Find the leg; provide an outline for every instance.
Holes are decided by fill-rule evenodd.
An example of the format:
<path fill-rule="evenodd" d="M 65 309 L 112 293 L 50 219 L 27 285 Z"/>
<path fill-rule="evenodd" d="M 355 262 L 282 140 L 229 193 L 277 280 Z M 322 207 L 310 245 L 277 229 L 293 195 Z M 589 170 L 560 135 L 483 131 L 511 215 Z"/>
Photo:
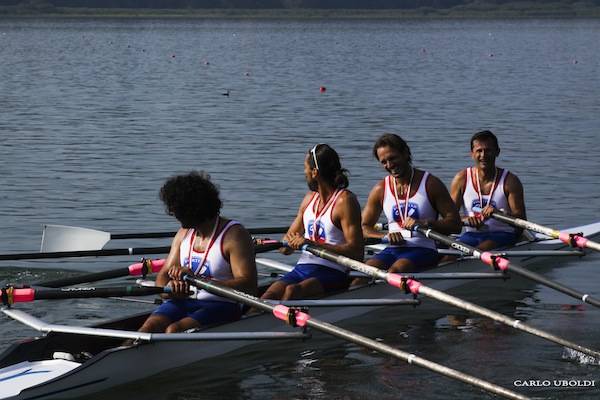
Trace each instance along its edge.
<path fill-rule="evenodd" d="M 160 333 L 165 332 L 165 330 L 172 322 L 170 318 L 165 315 L 159 314 L 152 314 L 144 323 L 139 330 L 141 332 L 156 333 Z"/>
<path fill-rule="evenodd" d="M 497 243 L 495 241 L 491 240 L 488 239 L 481 242 L 477 247 L 478 249 L 486 251 L 489 250 L 499 247 Z"/>
<path fill-rule="evenodd" d="M 373 266 L 379 269 L 385 269 L 386 265 L 382 260 L 374 258 L 372 258 L 364 262 L 368 265 Z M 364 285 L 368 283 L 372 280 L 372 278 L 364 277 L 357 277 L 359 278 L 354 278 L 351 283 L 351 286 L 357 286 Z"/>
<path fill-rule="evenodd" d="M 401 258 L 395 261 L 389 269 L 388 271 L 392 273 L 398 273 L 415 272 L 417 269 L 411 260 L 406 258 Z"/>
<path fill-rule="evenodd" d="M 277 300 L 282 299 L 286 290 L 286 287 L 290 285 L 282 280 L 278 280 L 272 284 L 265 292 L 261 297 L 261 299 L 266 299 Z"/>
<path fill-rule="evenodd" d="M 315 278 L 309 278 L 297 284 L 288 285 L 285 290 L 282 300 L 304 299 L 321 297 L 325 294 L 325 290 L 319 281 Z"/>
<path fill-rule="evenodd" d="M 202 325 L 193 318 L 187 317 L 175 322 L 171 323 L 166 329 L 166 333 L 174 333 L 186 331 L 186 330 L 200 327 Z"/>

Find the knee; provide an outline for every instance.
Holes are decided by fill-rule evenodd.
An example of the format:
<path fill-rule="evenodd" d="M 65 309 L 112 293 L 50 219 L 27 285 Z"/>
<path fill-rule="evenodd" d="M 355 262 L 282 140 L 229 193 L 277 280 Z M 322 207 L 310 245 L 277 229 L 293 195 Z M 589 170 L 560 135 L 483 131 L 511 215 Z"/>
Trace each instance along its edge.
<path fill-rule="evenodd" d="M 284 299 L 288 300 L 296 298 L 294 297 L 298 294 L 299 290 L 299 286 L 295 284 L 291 284 L 291 285 L 286 286 L 284 293 Z"/>
<path fill-rule="evenodd" d="M 404 259 L 396 261 L 391 267 L 390 266 L 389 272 L 396 273 L 411 272 L 414 270 L 414 266 L 412 262 L 408 260 Z"/>
<path fill-rule="evenodd" d="M 182 331 L 182 330 L 177 323 L 173 323 L 169 325 L 168 325 L 166 329 L 165 328 L 165 333 L 177 333 Z"/>

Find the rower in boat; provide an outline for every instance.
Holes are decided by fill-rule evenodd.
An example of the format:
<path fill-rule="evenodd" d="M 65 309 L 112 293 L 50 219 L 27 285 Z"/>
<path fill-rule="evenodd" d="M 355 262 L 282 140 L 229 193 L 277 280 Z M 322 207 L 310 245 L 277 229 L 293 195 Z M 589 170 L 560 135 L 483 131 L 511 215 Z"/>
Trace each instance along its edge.
<path fill-rule="evenodd" d="M 257 293 L 257 273 L 255 264 L 253 243 L 248 231 L 238 222 L 220 217 L 221 202 L 218 190 L 206 173 L 193 171 L 186 175 L 174 176 L 167 180 L 160 191 L 160 198 L 164 203 L 168 214 L 175 216 L 181 225 L 172 242 L 171 249 L 164 266 L 158 274 L 156 280 L 158 286 L 168 286 L 172 289 L 171 298 L 156 309 L 140 328 L 141 332 L 163 332 L 172 333 L 214 324 L 238 320 L 242 314 L 239 304 L 231 300 L 201 290 L 191 294 L 187 282 L 182 280 L 184 273 L 218 281 L 222 285 L 253 294 Z"/>
<path fill-rule="evenodd" d="M 427 226 L 438 232 L 451 233 L 460 232 L 460 221 L 458 212 L 444 184 L 436 177 L 425 171 L 413 167 L 411 152 L 407 143 L 397 134 L 386 133 L 377 139 L 373 147 L 373 154 L 389 175 L 375 185 L 371 191 L 362 214 L 362 227 L 364 238 L 383 238 L 387 235 L 378 231 L 374 227 L 383 211 L 387 219 L 389 232 L 387 236 L 390 245 L 367 261 L 369 265 L 395 272 L 413 272 L 435 267 L 439 260 L 435 242 L 418 233 L 412 232 L 414 225 Z M 360 279 L 353 282 L 357 284 L 365 281 Z"/>
<path fill-rule="evenodd" d="M 470 142 L 471 150 L 471 156 L 475 165 L 462 170 L 455 176 L 451 185 L 451 196 L 458 209 L 463 208 L 467 214 L 461 218 L 467 230 L 459 237 L 460 241 L 483 250 L 488 250 L 499 247 L 509 246 L 516 243 L 521 233 L 519 229 L 490 217 L 494 210 L 499 209 L 515 217 L 526 219 L 526 214 L 524 200 L 523 187 L 517 176 L 505 169 L 496 167 L 496 160 L 500 153 L 500 149 L 497 138 L 490 130 L 484 130 L 473 135 Z M 474 211 L 474 206 L 482 211 Z"/>
<path fill-rule="evenodd" d="M 346 189 L 348 185 L 347 170 L 342 167 L 338 153 L 327 144 L 317 144 L 307 153 L 304 163 L 304 173 L 309 190 L 302 201 L 297 215 L 284 238 L 289 247 L 279 250 L 288 256 L 294 250 L 298 250 L 305 244 L 316 244 L 331 251 L 362 261 L 364 250 L 360 219 L 360 206 L 354 194 Z M 262 299 L 279 299 L 286 300 L 318 297 L 330 292 L 345 289 L 350 284 L 347 268 L 304 251 L 300 257 L 294 269 L 272 284 L 264 294 Z"/>

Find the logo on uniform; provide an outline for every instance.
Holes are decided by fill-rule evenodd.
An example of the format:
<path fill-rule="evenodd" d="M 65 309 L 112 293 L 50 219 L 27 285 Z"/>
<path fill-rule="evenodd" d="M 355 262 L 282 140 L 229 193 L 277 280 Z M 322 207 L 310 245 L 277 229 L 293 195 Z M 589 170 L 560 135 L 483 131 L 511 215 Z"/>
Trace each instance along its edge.
<path fill-rule="evenodd" d="M 324 226 L 320 221 L 316 221 L 316 225 L 314 220 L 310 220 L 308 224 L 308 233 L 309 237 L 319 243 L 325 243 L 326 241 L 326 235 L 325 231 Z M 316 235 L 314 234 L 315 224 L 317 233 Z"/>
<path fill-rule="evenodd" d="M 201 262 L 201 258 L 197 257 L 192 257 L 191 269 L 194 274 L 200 276 L 210 278 L 212 278 L 212 276 L 209 259 L 205 261 L 204 264 L 200 270 L 198 270 L 200 262 Z M 185 265 L 189 265 L 189 263 L 188 259 L 185 260 Z"/>
<path fill-rule="evenodd" d="M 483 199 L 483 205 L 481 205 L 480 200 L 477 198 L 473 200 L 472 203 L 471 209 L 475 208 L 473 207 L 484 208 L 488 203 L 488 199 Z M 496 202 L 493 200 L 491 200 L 490 204 L 491 202 L 492 207 L 497 208 L 498 208 Z"/>
<path fill-rule="evenodd" d="M 392 213 L 394 221 L 395 221 L 401 224 L 403 218 L 405 214 L 405 204 L 401 204 L 399 212 L 397 205 L 392 206 Z M 415 219 L 419 219 L 419 209 L 418 204 L 410 202 L 408 204 L 408 211 L 407 216 Z"/>

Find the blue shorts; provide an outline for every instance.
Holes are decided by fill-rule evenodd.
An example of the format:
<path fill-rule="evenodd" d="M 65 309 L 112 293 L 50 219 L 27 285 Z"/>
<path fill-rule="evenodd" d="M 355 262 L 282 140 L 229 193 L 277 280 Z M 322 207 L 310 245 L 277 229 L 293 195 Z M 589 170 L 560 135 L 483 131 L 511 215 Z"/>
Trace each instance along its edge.
<path fill-rule="evenodd" d="M 518 240 L 518 236 L 514 233 L 510 232 L 477 232 L 473 231 L 463 233 L 458 239 L 459 241 L 469 245 L 475 247 L 479 246 L 484 241 L 490 240 L 496 243 L 496 247 L 503 247 L 515 244 Z"/>
<path fill-rule="evenodd" d="M 439 254 L 435 249 L 420 247 L 404 247 L 388 246 L 382 251 L 373 256 L 372 258 L 383 263 L 386 269 L 390 268 L 394 263 L 400 259 L 407 259 L 413 264 L 415 268 L 420 270 L 435 267 L 439 261 Z"/>
<path fill-rule="evenodd" d="M 240 319 L 242 312 L 239 304 L 230 302 L 189 299 L 170 299 L 154 310 L 153 314 L 166 316 L 171 322 L 175 322 L 187 317 L 189 317 L 199 322 L 202 326 L 228 322 Z"/>
<path fill-rule="evenodd" d="M 285 274 L 285 275 L 279 279 L 287 284 L 296 284 L 308 279 L 313 278 L 318 280 L 326 292 L 346 289 L 349 285 L 350 281 L 347 273 L 332 268 L 317 264 L 297 264 L 293 270 Z"/>

